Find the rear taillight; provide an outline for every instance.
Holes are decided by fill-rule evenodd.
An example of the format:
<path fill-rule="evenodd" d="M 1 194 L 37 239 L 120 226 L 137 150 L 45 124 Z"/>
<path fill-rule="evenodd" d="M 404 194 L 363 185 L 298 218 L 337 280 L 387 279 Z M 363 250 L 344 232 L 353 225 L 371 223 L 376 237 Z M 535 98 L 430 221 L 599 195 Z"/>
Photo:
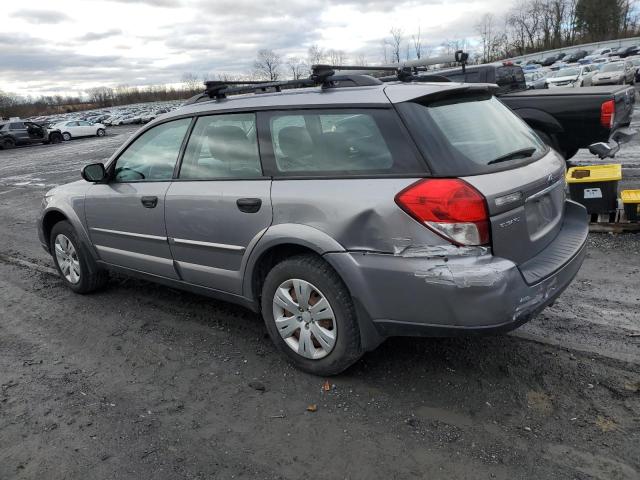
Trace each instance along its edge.
<path fill-rule="evenodd" d="M 602 103 L 601 107 L 600 122 L 602 126 L 609 129 L 613 128 L 615 115 L 615 104 L 614 100 L 609 100 Z"/>
<path fill-rule="evenodd" d="M 423 179 L 411 185 L 396 195 L 395 201 L 402 209 L 415 219 L 446 239 L 458 245 L 486 245 L 490 241 L 488 212 L 485 197 L 469 184 L 459 179 Z"/>

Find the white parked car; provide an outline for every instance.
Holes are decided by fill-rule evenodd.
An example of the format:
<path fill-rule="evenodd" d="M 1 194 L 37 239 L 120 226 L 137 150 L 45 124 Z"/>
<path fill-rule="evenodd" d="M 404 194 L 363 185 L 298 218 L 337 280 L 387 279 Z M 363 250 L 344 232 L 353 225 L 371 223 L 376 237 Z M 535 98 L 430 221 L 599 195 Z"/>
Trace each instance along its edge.
<path fill-rule="evenodd" d="M 588 55 L 584 57 L 584 60 L 589 60 L 593 61 L 595 59 L 599 57 L 605 56 L 613 52 L 614 50 L 613 48 L 609 47 L 605 48 L 600 48 L 593 51 Z"/>
<path fill-rule="evenodd" d="M 571 87 L 584 86 L 586 79 L 588 84 L 589 83 L 588 79 L 597 71 L 597 66 L 586 64 L 588 65 L 578 65 L 566 67 L 558 71 L 551 77 L 547 77 L 546 81 L 549 88 L 562 87 Z"/>
<path fill-rule="evenodd" d="M 106 126 L 100 123 L 91 123 L 87 121 L 77 120 L 70 121 L 61 122 L 55 125 L 55 128 L 60 129 L 61 132 L 65 141 L 71 140 L 73 138 L 89 136 L 104 136 L 106 133 Z"/>

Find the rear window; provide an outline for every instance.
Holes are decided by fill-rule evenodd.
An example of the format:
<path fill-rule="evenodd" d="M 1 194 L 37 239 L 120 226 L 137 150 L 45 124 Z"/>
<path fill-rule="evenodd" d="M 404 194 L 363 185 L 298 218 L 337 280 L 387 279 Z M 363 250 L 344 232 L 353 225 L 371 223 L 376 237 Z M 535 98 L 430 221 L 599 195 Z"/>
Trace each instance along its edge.
<path fill-rule="evenodd" d="M 276 174 L 293 176 L 415 174 L 424 174 L 425 166 L 410 147 L 410 143 L 401 130 L 397 116 L 392 110 L 336 110 L 321 111 L 313 110 L 277 112 L 267 114 L 273 152 L 273 168 Z"/>
<path fill-rule="evenodd" d="M 483 174 L 517 167 L 536 160 L 546 153 L 547 148 L 530 127 L 493 96 L 486 94 L 468 94 L 430 102 L 421 101 L 407 102 L 398 106 L 419 147 L 429 162 L 431 168 L 437 176 L 459 176 Z"/>

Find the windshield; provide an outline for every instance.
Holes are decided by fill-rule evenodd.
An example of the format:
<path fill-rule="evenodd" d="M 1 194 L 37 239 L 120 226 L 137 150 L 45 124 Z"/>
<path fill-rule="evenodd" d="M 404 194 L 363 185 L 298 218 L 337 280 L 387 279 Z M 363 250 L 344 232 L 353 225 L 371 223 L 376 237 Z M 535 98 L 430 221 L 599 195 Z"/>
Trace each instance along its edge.
<path fill-rule="evenodd" d="M 623 70 L 623 63 L 619 62 L 614 62 L 616 63 L 611 63 L 604 65 L 601 69 L 602 72 L 606 72 L 621 71 Z"/>
<path fill-rule="evenodd" d="M 580 72 L 579 73 L 579 69 L 575 68 L 569 68 L 558 71 L 556 76 L 559 77 L 574 76 L 578 76 Z"/>
<path fill-rule="evenodd" d="M 419 145 L 435 174 L 446 176 L 459 176 L 483 174 L 514 167 L 522 165 L 538 158 L 547 151 L 547 147 L 527 125 L 509 109 L 494 97 L 487 94 L 467 94 L 443 100 L 428 102 L 428 100 L 403 103 L 399 106 Z"/>

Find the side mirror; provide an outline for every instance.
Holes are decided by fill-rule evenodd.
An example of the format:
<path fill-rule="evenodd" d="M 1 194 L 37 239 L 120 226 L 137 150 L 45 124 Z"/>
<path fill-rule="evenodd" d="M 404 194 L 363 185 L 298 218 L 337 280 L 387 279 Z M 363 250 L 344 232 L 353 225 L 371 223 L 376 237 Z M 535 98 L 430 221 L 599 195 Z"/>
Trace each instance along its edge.
<path fill-rule="evenodd" d="M 81 172 L 81 175 L 84 180 L 95 183 L 104 181 L 107 176 L 105 168 L 102 163 L 93 163 L 95 164 L 90 164 L 84 167 Z"/>

